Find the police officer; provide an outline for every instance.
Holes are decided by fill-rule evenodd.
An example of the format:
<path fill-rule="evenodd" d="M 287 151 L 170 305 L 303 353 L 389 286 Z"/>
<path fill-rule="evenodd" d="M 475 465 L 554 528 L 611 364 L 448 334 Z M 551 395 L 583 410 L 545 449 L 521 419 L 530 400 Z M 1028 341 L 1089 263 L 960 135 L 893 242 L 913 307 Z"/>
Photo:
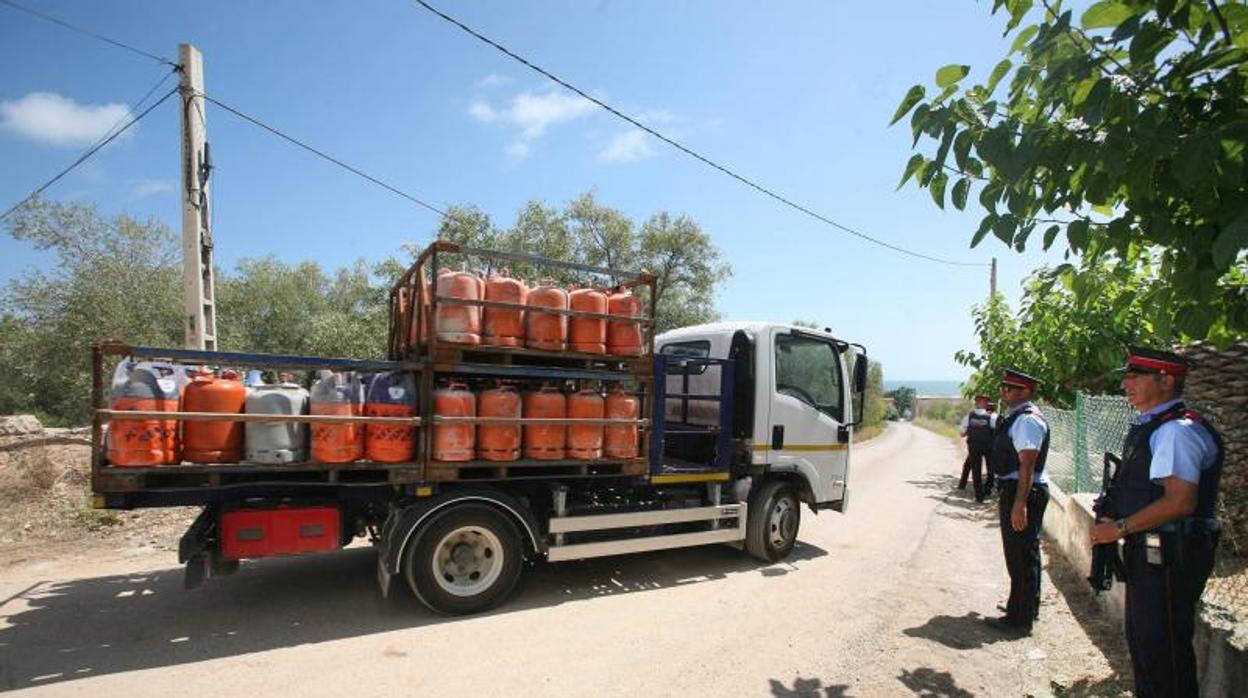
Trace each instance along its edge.
<path fill-rule="evenodd" d="M 1041 565 L 1039 531 L 1049 499 L 1045 465 L 1050 441 L 1048 424 L 1032 399 L 1039 382 L 1036 378 L 1013 369 L 1002 372 L 1001 395 L 1007 409 L 997 424 L 991 462 L 996 475 L 999 492 L 999 517 L 1005 560 L 1011 583 L 1004 616 L 985 620 L 994 629 L 1014 635 L 1029 635 L 1039 610 Z"/>
<path fill-rule="evenodd" d="M 984 395 L 975 395 L 975 409 L 963 418 L 961 425 L 961 435 L 966 438 L 968 454 L 964 462 L 959 485 L 959 490 L 964 490 L 967 484 L 968 476 L 972 477 L 976 501 L 982 503 L 988 491 L 982 482 L 985 463 L 989 465 L 996 423 L 996 415 L 991 414 L 988 408 L 989 398 Z M 992 474 L 990 468 L 988 474 L 990 479 Z M 989 481 L 988 488 L 992 487 Z"/>
<path fill-rule="evenodd" d="M 1089 534 L 1094 545 L 1124 540 L 1123 552 L 1126 575 L 1126 635 L 1132 660 L 1135 692 L 1138 696 L 1196 696 L 1198 692 L 1195 657 L 1192 645 L 1196 607 L 1212 568 L 1221 527 L 1213 517 L 1224 451 L 1220 436 L 1201 416 L 1185 407 L 1180 398 L 1188 367 L 1177 354 L 1131 346 L 1122 384 L 1127 399 L 1140 413 L 1125 438 L 1122 463 L 1114 479 L 1111 505 L 1118 520 L 1096 523 Z"/>

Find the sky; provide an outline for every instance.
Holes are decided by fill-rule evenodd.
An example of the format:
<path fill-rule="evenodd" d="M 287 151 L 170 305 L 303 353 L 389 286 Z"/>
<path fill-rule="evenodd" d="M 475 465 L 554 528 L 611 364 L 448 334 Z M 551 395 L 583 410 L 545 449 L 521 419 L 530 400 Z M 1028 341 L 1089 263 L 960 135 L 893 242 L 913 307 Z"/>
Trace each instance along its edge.
<path fill-rule="evenodd" d="M 725 320 L 815 321 L 846 340 L 864 343 L 890 379 L 962 379 L 970 373 L 952 355 L 976 347 L 970 308 L 988 296 L 988 267 L 955 267 L 919 260 L 859 240 L 771 200 L 606 113 L 406 0 L 244 2 L 19 0 L 22 4 L 175 61 L 179 43 L 190 42 L 204 52 L 206 92 L 438 207 L 474 203 L 505 227 L 530 199 L 560 206 L 586 191 L 640 223 L 659 210 L 690 216 L 707 232 L 734 270 L 714 300 Z M 1024 279 L 1037 266 L 1062 262 L 1058 253 L 1014 252 L 990 236 L 975 250 L 968 245 L 981 217 L 976 203 L 963 212 L 935 207 L 926 189 L 895 187 L 912 150 L 908 123 L 887 124 L 911 84 L 933 85 L 935 70 L 951 62 L 971 65 L 970 80 L 982 79 L 1009 50 L 1004 16 L 991 14 L 992 0 L 768 3 L 636 0 L 565 1 L 431 0 L 432 4 L 570 82 L 691 147 L 837 222 L 926 255 L 985 264 L 999 258 L 999 287 L 1015 305 Z M 290 263 L 311 259 L 328 268 L 396 255 L 404 243 L 426 244 L 438 225 L 437 216 L 209 105 L 207 123 L 215 170 L 212 183 L 216 261 L 229 270 L 238 259 L 274 255 Z M 168 67 L 0 5 L 0 209 L 6 209 L 74 159 L 168 71 Z M 180 230 L 178 113 L 173 98 L 46 193 L 47 198 L 93 202 L 105 213 L 159 218 Z M 50 263 L 49 257 L 6 235 L 0 236 L 0 284 Z"/>

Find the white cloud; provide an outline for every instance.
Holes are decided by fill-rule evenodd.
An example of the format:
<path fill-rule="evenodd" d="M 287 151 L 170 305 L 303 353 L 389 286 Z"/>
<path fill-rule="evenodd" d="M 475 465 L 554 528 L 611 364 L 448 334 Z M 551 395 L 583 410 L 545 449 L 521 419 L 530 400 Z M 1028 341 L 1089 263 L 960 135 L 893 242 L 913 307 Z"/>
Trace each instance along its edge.
<path fill-rule="evenodd" d="M 498 112 L 487 103 L 479 100 L 473 102 L 469 107 L 468 112 L 470 116 L 479 121 L 485 123 L 491 123 L 498 118 Z"/>
<path fill-rule="evenodd" d="M 594 111 L 594 104 L 583 98 L 556 91 L 537 93 L 526 91 L 513 96 L 509 105 L 503 108 L 496 108 L 481 100 L 474 101 L 469 107 L 468 112 L 471 117 L 483 123 L 500 122 L 520 130 L 516 139 L 506 147 L 507 153 L 514 158 L 522 159 L 530 153 L 532 143 L 543 136 L 551 126 L 581 119 Z"/>
<path fill-rule="evenodd" d="M 650 143 L 648 134 L 640 130 L 634 129 L 629 131 L 616 134 L 608 144 L 598 154 L 598 159 L 603 162 L 616 163 L 634 162 L 655 155 Z"/>
<path fill-rule="evenodd" d="M 524 92 L 513 98 L 512 104 L 506 112 L 507 117 L 510 121 L 523 129 L 522 137 L 529 141 L 542 136 L 550 125 L 579 119 L 593 111 L 594 105 L 586 99 L 558 92 L 551 92 L 541 95 Z"/>
<path fill-rule="evenodd" d="M 134 187 L 132 191 L 132 197 L 136 199 L 143 198 L 154 195 L 172 192 L 176 189 L 173 182 L 166 180 L 158 180 L 148 179 L 139 181 Z"/>
<path fill-rule="evenodd" d="M 17 99 L 0 102 L 0 130 L 34 141 L 65 147 L 89 145 L 107 134 L 111 128 L 131 112 L 125 104 L 82 105 L 69 98 L 54 93 L 34 92 Z M 133 133 L 132 129 L 121 137 L 126 137 Z"/>
<path fill-rule="evenodd" d="M 521 141 L 516 141 L 507 145 L 505 149 L 509 156 L 516 160 L 522 160 L 528 156 L 530 149 L 528 143 Z"/>
<path fill-rule="evenodd" d="M 491 88 L 509 84 L 513 81 L 508 77 L 492 73 L 482 78 L 476 83 L 476 87 L 481 88 Z"/>
<path fill-rule="evenodd" d="M 683 121 L 682 117 L 668 110 L 659 108 L 655 109 L 645 110 L 638 115 L 638 120 L 649 125 L 654 124 L 668 124 Z"/>

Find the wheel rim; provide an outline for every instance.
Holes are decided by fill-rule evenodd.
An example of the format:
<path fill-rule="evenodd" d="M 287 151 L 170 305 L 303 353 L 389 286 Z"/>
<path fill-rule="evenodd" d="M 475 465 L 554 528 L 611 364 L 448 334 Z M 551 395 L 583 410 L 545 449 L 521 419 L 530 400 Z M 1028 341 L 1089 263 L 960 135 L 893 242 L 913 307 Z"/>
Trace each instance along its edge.
<path fill-rule="evenodd" d="M 502 572 L 504 554 L 500 540 L 494 532 L 481 526 L 465 526 L 452 530 L 440 540 L 434 552 L 432 563 L 433 576 L 440 589 L 455 596 L 468 597 L 482 593 L 497 581 Z"/>
<path fill-rule="evenodd" d="M 775 500 L 768 518 L 768 535 L 771 546 L 778 549 L 786 546 L 795 538 L 797 525 L 797 511 L 791 499 L 787 497 L 780 497 Z"/>

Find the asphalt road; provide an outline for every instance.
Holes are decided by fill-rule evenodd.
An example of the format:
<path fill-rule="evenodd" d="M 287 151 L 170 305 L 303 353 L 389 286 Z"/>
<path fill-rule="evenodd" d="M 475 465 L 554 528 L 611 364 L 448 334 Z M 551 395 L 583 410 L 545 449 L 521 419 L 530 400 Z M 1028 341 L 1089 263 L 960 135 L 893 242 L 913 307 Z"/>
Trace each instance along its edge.
<path fill-rule="evenodd" d="M 433 615 L 405 594 L 383 601 L 376 588 L 372 549 L 362 547 L 323 556 L 259 561 L 191 593 L 181 590 L 181 571 L 166 554 L 83 554 L 10 566 L 0 573 L 0 690 L 62 695 L 426 695 L 543 695 L 1010 696 L 1032 694 L 1111 695 L 1122 689 L 1121 639 L 1093 620 L 1079 575 L 1051 559 L 1041 620 L 1032 638 L 1009 640 L 981 624 L 1007 590 L 994 509 L 952 489 L 961 454 L 953 442 L 905 423 L 855 450 L 848 514 L 804 512 L 799 547 L 782 563 L 763 567 L 731 547 L 716 546 L 536 567 L 504 608 L 481 616 L 451 619 Z"/>

